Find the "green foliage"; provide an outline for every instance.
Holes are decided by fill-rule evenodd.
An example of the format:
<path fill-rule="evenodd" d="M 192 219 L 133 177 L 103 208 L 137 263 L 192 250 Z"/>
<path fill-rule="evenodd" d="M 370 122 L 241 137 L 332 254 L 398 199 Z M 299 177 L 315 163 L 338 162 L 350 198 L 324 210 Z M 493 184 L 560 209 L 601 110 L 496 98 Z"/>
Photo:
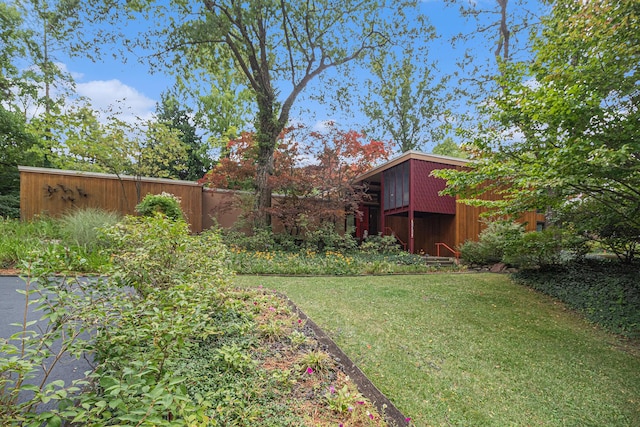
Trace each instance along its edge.
<path fill-rule="evenodd" d="M 441 139 L 442 133 L 438 128 L 436 119 L 446 112 L 443 97 L 445 82 L 435 83 L 432 66 L 429 62 L 425 50 L 412 48 L 410 43 L 404 45 L 404 51 L 398 56 L 392 49 L 371 59 L 370 66 L 373 77 L 366 82 L 367 88 L 362 100 L 363 110 L 374 126 L 373 132 L 384 130 L 385 134 L 389 135 L 400 152 L 419 149 L 424 141 L 432 141 Z M 432 26 L 421 29 L 418 34 L 423 40 L 435 36 Z"/>
<path fill-rule="evenodd" d="M 367 253 L 379 253 L 386 254 L 397 253 L 401 252 L 401 249 L 399 243 L 395 237 L 390 235 L 384 236 L 380 233 L 377 235 L 370 235 L 364 240 L 360 246 L 360 250 Z"/>
<path fill-rule="evenodd" d="M 243 233 L 245 232 L 229 229 L 224 229 L 220 230 L 226 245 L 241 248 L 251 251 L 259 251 L 282 250 L 276 241 L 276 238 L 274 234 L 270 229 L 262 227 L 255 227 L 252 233 Z"/>
<path fill-rule="evenodd" d="M 395 254 L 378 254 L 354 252 L 344 253 L 330 251 L 319 253 L 312 251 L 289 252 L 275 251 L 249 251 L 239 248 L 231 248 L 227 263 L 230 269 L 241 274 L 275 274 L 298 275 L 354 275 L 408 273 L 425 273 L 443 269 L 432 266 L 427 266 L 423 257 L 419 255 L 402 252 Z M 460 267 L 454 266 L 446 269 L 456 270 Z"/>
<path fill-rule="evenodd" d="M 640 270 L 636 264 L 624 265 L 617 262 L 593 260 L 586 260 L 582 262 L 551 266 L 538 270 L 524 270 L 514 274 L 514 280 L 559 299 L 572 308 L 578 310 L 588 319 L 614 332 L 635 338 L 640 338 Z"/>
<path fill-rule="evenodd" d="M 640 195 L 637 190 L 640 186 L 640 142 L 639 138 L 640 112 L 637 71 L 640 60 L 640 33 L 634 29 L 640 25 L 640 9 L 637 1 L 610 0 L 581 2 L 570 0 L 554 1 L 549 15 L 541 19 L 541 24 L 530 36 L 535 58 L 520 62 L 501 61 L 501 73 L 496 80 L 500 88 L 484 106 L 483 111 L 490 119 L 478 126 L 475 134 L 469 138 L 477 149 L 474 160 L 465 171 L 442 170 L 435 173 L 447 179 L 449 192 L 507 213 L 519 213 L 536 209 L 561 211 L 570 200 L 581 199 L 588 203 L 588 216 L 595 219 L 605 217 L 607 221 L 589 220 L 589 231 L 594 237 L 607 235 L 613 225 L 624 233 L 616 232 L 618 240 L 625 235 L 637 243 L 640 227 Z M 480 196 L 487 191 L 494 191 L 503 196 L 498 202 Z"/>
<path fill-rule="evenodd" d="M 448 137 L 441 142 L 435 145 L 432 151 L 433 154 L 464 159 L 469 158 L 468 154 L 464 151 L 462 147 L 455 143 L 452 138 Z"/>
<path fill-rule="evenodd" d="M 520 238 L 513 241 L 505 247 L 502 261 L 509 265 L 511 265 L 521 268 L 543 267 L 564 262 L 571 251 L 574 255 L 581 255 L 581 253 L 576 254 L 576 251 L 580 251 L 580 247 L 579 242 L 575 240 L 574 235 L 572 231 L 565 231 L 561 229 L 551 227 L 539 232 L 529 232 L 522 234 Z M 563 251 L 567 252 L 567 256 L 563 256 Z"/>
<path fill-rule="evenodd" d="M 5 218 L 20 218 L 20 199 L 19 195 L 12 191 L 12 194 L 0 194 L 0 217 Z"/>
<path fill-rule="evenodd" d="M 350 232 L 340 232 L 336 229 L 336 225 L 330 222 L 326 222 L 315 228 L 308 227 L 304 234 L 304 241 L 303 245 L 305 249 L 319 252 L 326 251 L 330 251 L 345 252 L 354 250 L 357 246 L 357 242 Z"/>
<path fill-rule="evenodd" d="M 181 208 L 179 198 L 169 193 L 164 192 L 160 194 L 147 194 L 141 202 L 135 208 L 138 213 L 144 216 L 153 216 L 158 212 L 166 216 L 171 219 L 176 220 L 183 219 L 184 215 Z"/>
<path fill-rule="evenodd" d="M 116 252 L 112 258 L 115 270 L 112 276 L 118 283 L 134 287 L 144 295 L 150 295 L 161 289 L 170 289 L 175 286 L 187 283 L 195 283 L 202 288 L 214 285 L 225 280 L 228 274 L 223 266 L 227 251 L 216 232 L 206 232 L 199 236 L 190 236 L 188 225 L 183 219 L 171 220 L 159 214 L 150 217 L 138 217 L 128 216 L 121 222 L 104 230 L 105 237 Z"/>
<path fill-rule="evenodd" d="M 304 324 L 292 311 L 285 300 L 270 292 L 229 288 L 229 273 L 222 264 L 227 254 L 216 232 L 191 237 L 184 222 L 157 215 L 153 217 L 126 217 L 123 222 L 106 229 L 105 234 L 113 252 L 114 264 L 108 275 L 90 278 L 73 276 L 63 273 L 74 269 L 73 252 L 59 242 L 34 251 L 22 265 L 25 278 L 25 309 L 32 305 L 42 317 L 37 324 L 26 321 L 10 341 L 0 341 L 0 424 L 4 426 L 81 425 L 201 426 L 232 425 L 247 427 L 300 426 L 300 408 L 306 408 L 309 400 L 313 401 L 313 420 L 323 419 L 322 424 L 338 424 L 317 390 L 325 388 L 327 378 L 336 378 L 338 371 L 327 355 L 313 350 L 319 345 L 304 333 Z M 68 356 L 91 358 L 93 368 L 80 380 L 68 383 L 59 380 L 31 386 L 25 382 L 38 373 L 47 377 L 59 361 Z M 30 231 L 46 236 L 53 234 L 44 221 L 30 224 Z M 301 374 L 295 364 L 299 359 L 314 367 L 315 374 Z M 368 401 L 362 408 L 363 414 L 380 419 Z M 6 229 L 18 231 L 17 221 L 3 221 L 11 224 Z M 134 284 L 138 292 L 122 284 Z M 156 269 L 153 276 L 147 271 L 150 267 Z M 300 375 L 306 375 L 304 383 L 299 382 Z M 328 411 L 316 411 L 316 404 Z M 176 261 L 164 256 L 166 250 Z M 45 402 L 54 409 L 44 410 Z"/>
<path fill-rule="evenodd" d="M 329 389 L 325 396 L 330 409 L 341 414 L 348 413 L 354 411 L 356 407 L 364 401 L 364 397 L 356 390 L 350 389 L 347 384 L 336 390 L 332 385 Z"/>
<path fill-rule="evenodd" d="M 177 159 L 172 163 L 170 163 L 165 167 L 170 170 L 169 176 L 174 176 L 182 180 L 196 181 L 204 176 L 212 167 L 212 162 L 208 154 L 208 145 L 202 141 L 202 137 L 198 135 L 196 127 L 192 124 L 190 116 L 191 111 L 180 105 L 177 99 L 171 95 L 163 94 L 161 98 L 161 103 L 156 106 L 156 113 L 158 122 L 164 124 L 170 129 L 174 129 L 179 131 L 179 138 L 183 143 L 186 148 L 186 159 Z"/>
<path fill-rule="evenodd" d="M 612 252 L 625 262 L 632 262 L 637 255 L 640 239 L 640 229 L 631 223 L 629 219 L 638 214 L 638 207 L 618 207 L 618 209 L 607 209 L 600 211 L 594 216 L 594 212 L 599 210 L 599 202 L 591 198 L 580 198 L 564 205 L 557 215 L 559 221 L 570 225 L 576 234 L 586 240 L 596 242 L 601 246 Z"/>
<path fill-rule="evenodd" d="M 115 225 L 121 218 L 117 213 L 95 208 L 86 208 L 73 211 L 63 216 L 60 221 L 61 231 L 68 242 L 85 248 L 89 250 L 96 250 L 105 246 L 106 242 L 102 241 L 99 229 Z"/>
<path fill-rule="evenodd" d="M 29 254 L 33 252 L 37 253 L 47 247 L 49 241 L 60 239 L 62 236 L 59 225 L 56 221 L 49 218 L 40 218 L 34 221 L 24 222 L 14 219 L 6 219 L 0 218 L 0 265 L 2 268 L 13 267 L 20 261 L 28 258 Z"/>
<path fill-rule="evenodd" d="M 481 232 L 477 241 L 465 241 L 459 248 L 463 262 L 474 265 L 485 265 L 497 263 L 502 261 L 505 251 L 509 247 L 514 247 L 518 245 L 524 232 L 524 228 L 522 224 L 505 221 L 494 221 L 488 223 L 485 229 Z"/>

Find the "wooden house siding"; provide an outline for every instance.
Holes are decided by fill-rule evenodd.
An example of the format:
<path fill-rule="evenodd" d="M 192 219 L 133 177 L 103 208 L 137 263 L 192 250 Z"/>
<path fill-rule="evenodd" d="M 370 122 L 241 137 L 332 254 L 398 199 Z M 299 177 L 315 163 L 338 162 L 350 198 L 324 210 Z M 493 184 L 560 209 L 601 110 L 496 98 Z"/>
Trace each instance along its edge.
<path fill-rule="evenodd" d="M 380 217 L 383 233 L 396 235 L 406 246 L 409 251 L 416 253 L 422 252 L 432 255 L 437 253 L 436 243 L 443 243 L 453 249 L 468 240 L 477 240 L 486 223 L 482 215 L 487 209 L 462 204 L 456 198 L 449 196 L 440 196 L 439 192 L 447 186 L 445 180 L 430 176 L 432 170 L 447 168 L 464 168 L 468 161 L 459 159 L 410 151 L 372 169 L 359 177 L 357 181 L 365 182 L 373 188 L 381 188 L 383 192 L 388 183 L 398 191 L 397 178 L 398 174 L 393 171 L 404 170 L 409 164 L 410 176 L 409 182 L 410 194 L 408 204 L 404 201 L 400 208 L 397 202 L 390 209 L 386 204 L 386 195 L 380 201 L 381 212 Z M 528 212 L 515 220 L 525 223 L 527 231 L 535 231 L 538 223 L 544 222 L 544 215 Z M 491 200 L 497 200 L 498 195 L 491 193 L 484 196 Z M 406 186 L 403 181 L 402 189 Z"/>

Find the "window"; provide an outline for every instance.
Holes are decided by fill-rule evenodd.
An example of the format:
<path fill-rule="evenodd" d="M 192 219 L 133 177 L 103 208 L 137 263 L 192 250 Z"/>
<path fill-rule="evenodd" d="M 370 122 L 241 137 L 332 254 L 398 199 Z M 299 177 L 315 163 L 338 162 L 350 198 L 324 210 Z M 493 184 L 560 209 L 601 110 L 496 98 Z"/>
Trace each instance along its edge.
<path fill-rule="evenodd" d="M 384 172 L 384 207 L 386 210 L 409 206 L 409 162 L 405 162 Z"/>

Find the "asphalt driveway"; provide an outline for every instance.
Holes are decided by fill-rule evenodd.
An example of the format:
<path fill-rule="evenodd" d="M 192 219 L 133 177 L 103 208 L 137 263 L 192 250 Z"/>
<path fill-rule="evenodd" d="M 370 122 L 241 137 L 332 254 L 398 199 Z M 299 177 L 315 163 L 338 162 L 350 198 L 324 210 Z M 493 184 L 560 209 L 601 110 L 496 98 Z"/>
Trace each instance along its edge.
<path fill-rule="evenodd" d="M 19 326 L 12 326 L 11 323 L 22 323 L 25 307 L 25 296 L 15 290 L 20 289 L 25 289 L 25 282 L 17 276 L 0 276 L 0 339 L 8 339 L 12 335 L 21 330 Z M 92 368 L 86 360 L 67 356 L 58 361 L 45 382 L 63 380 L 67 386 L 74 380 L 84 378 L 84 372 Z M 28 320 L 38 320 L 43 313 L 34 312 L 34 305 L 30 305 L 28 311 Z M 39 385 L 44 380 L 43 372 L 38 372 L 37 376 L 28 383 Z M 47 404 L 42 404 L 38 407 L 39 411 L 51 409 L 56 405 L 56 401 L 51 401 Z M 60 343 L 53 343 L 54 352 L 60 348 Z M 23 393 L 21 400 L 27 399 L 28 395 Z M 37 323 L 28 329 L 37 328 Z M 52 360 L 47 360 L 46 365 L 50 364 Z M 43 321 L 42 328 L 47 325 Z M 6 356 L 0 354 L 0 358 Z"/>

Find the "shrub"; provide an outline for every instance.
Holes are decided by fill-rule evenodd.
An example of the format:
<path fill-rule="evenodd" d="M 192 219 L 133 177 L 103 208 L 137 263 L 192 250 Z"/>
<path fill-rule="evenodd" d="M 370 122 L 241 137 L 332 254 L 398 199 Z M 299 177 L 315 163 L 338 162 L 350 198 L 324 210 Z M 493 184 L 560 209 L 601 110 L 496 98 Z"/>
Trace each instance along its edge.
<path fill-rule="evenodd" d="M 537 266 L 546 266 L 562 262 L 562 252 L 565 240 L 562 230 L 554 228 L 549 228 L 539 232 L 531 232 L 525 233 L 517 240 L 511 241 L 504 249 L 503 262 L 521 268 L 529 268 Z"/>
<path fill-rule="evenodd" d="M 20 201 L 19 194 L 0 194 L 0 217 L 7 218 L 20 218 Z"/>
<path fill-rule="evenodd" d="M 352 251 L 357 247 L 357 243 L 354 237 L 349 232 L 341 233 L 337 231 L 335 225 L 332 223 L 327 222 L 314 229 L 308 229 L 304 234 L 304 248 L 309 250 L 321 252 L 326 251 L 336 251 L 341 252 Z"/>
<path fill-rule="evenodd" d="M 380 233 L 377 235 L 372 235 L 367 237 L 361 244 L 360 248 L 363 252 L 372 253 L 379 253 L 386 254 L 402 252 L 399 244 L 397 240 L 394 236 L 384 236 Z"/>
<path fill-rule="evenodd" d="M 276 242 L 275 237 L 271 230 L 268 228 L 263 228 L 255 227 L 250 235 L 245 232 L 231 229 L 219 229 L 224 242 L 229 246 L 232 247 L 240 248 L 252 251 L 266 251 L 277 250 L 278 243 Z"/>
<path fill-rule="evenodd" d="M 478 241 L 467 241 L 460 246 L 459 249 L 463 261 L 468 264 L 483 265 L 492 264 L 503 261 L 503 257 L 507 247 L 514 247 L 519 244 L 524 233 L 524 228 L 522 224 L 504 221 L 496 221 L 488 223 L 487 227 L 480 233 Z"/>
<path fill-rule="evenodd" d="M 61 234 L 59 223 L 49 218 L 41 218 L 30 221 L 22 221 L 14 219 L 6 219 L 0 218 L 0 267 L 5 268 L 14 266 L 22 259 L 26 258 L 30 252 L 40 252 L 47 246 L 49 241 L 56 240 L 61 238 Z"/>
<path fill-rule="evenodd" d="M 227 251 L 216 231 L 206 232 L 199 236 L 190 236 L 188 225 L 183 219 L 171 220 L 157 212 L 154 217 L 138 217 L 128 216 L 121 222 L 104 230 L 104 234 L 116 252 L 113 256 L 114 271 L 113 276 L 120 284 L 132 286 L 145 295 L 156 289 L 163 289 L 191 281 L 203 286 L 211 285 L 216 280 L 225 279 L 228 274 L 223 266 Z"/>
<path fill-rule="evenodd" d="M 103 246 L 106 242 L 100 238 L 99 229 L 111 226 L 117 223 L 121 218 L 119 214 L 95 208 L 86 208 L 84 209 L 76 210 L 64 216 L 61 220 L 61 230 L 70 243 L 78 245 L 91 250 Z"/>
<path fill-rule="evenodd" d="M 169 193 L 164 192 L 158 195 L 147 194 L 141 202 L 135 208 L 138 213 L 143 216 L 153 216 L 155 213 L 160 212 L 169 218 L 174 220 L 183 219 L 184 215 L 180 206 L 180 199 L 177 197 Z"/>

